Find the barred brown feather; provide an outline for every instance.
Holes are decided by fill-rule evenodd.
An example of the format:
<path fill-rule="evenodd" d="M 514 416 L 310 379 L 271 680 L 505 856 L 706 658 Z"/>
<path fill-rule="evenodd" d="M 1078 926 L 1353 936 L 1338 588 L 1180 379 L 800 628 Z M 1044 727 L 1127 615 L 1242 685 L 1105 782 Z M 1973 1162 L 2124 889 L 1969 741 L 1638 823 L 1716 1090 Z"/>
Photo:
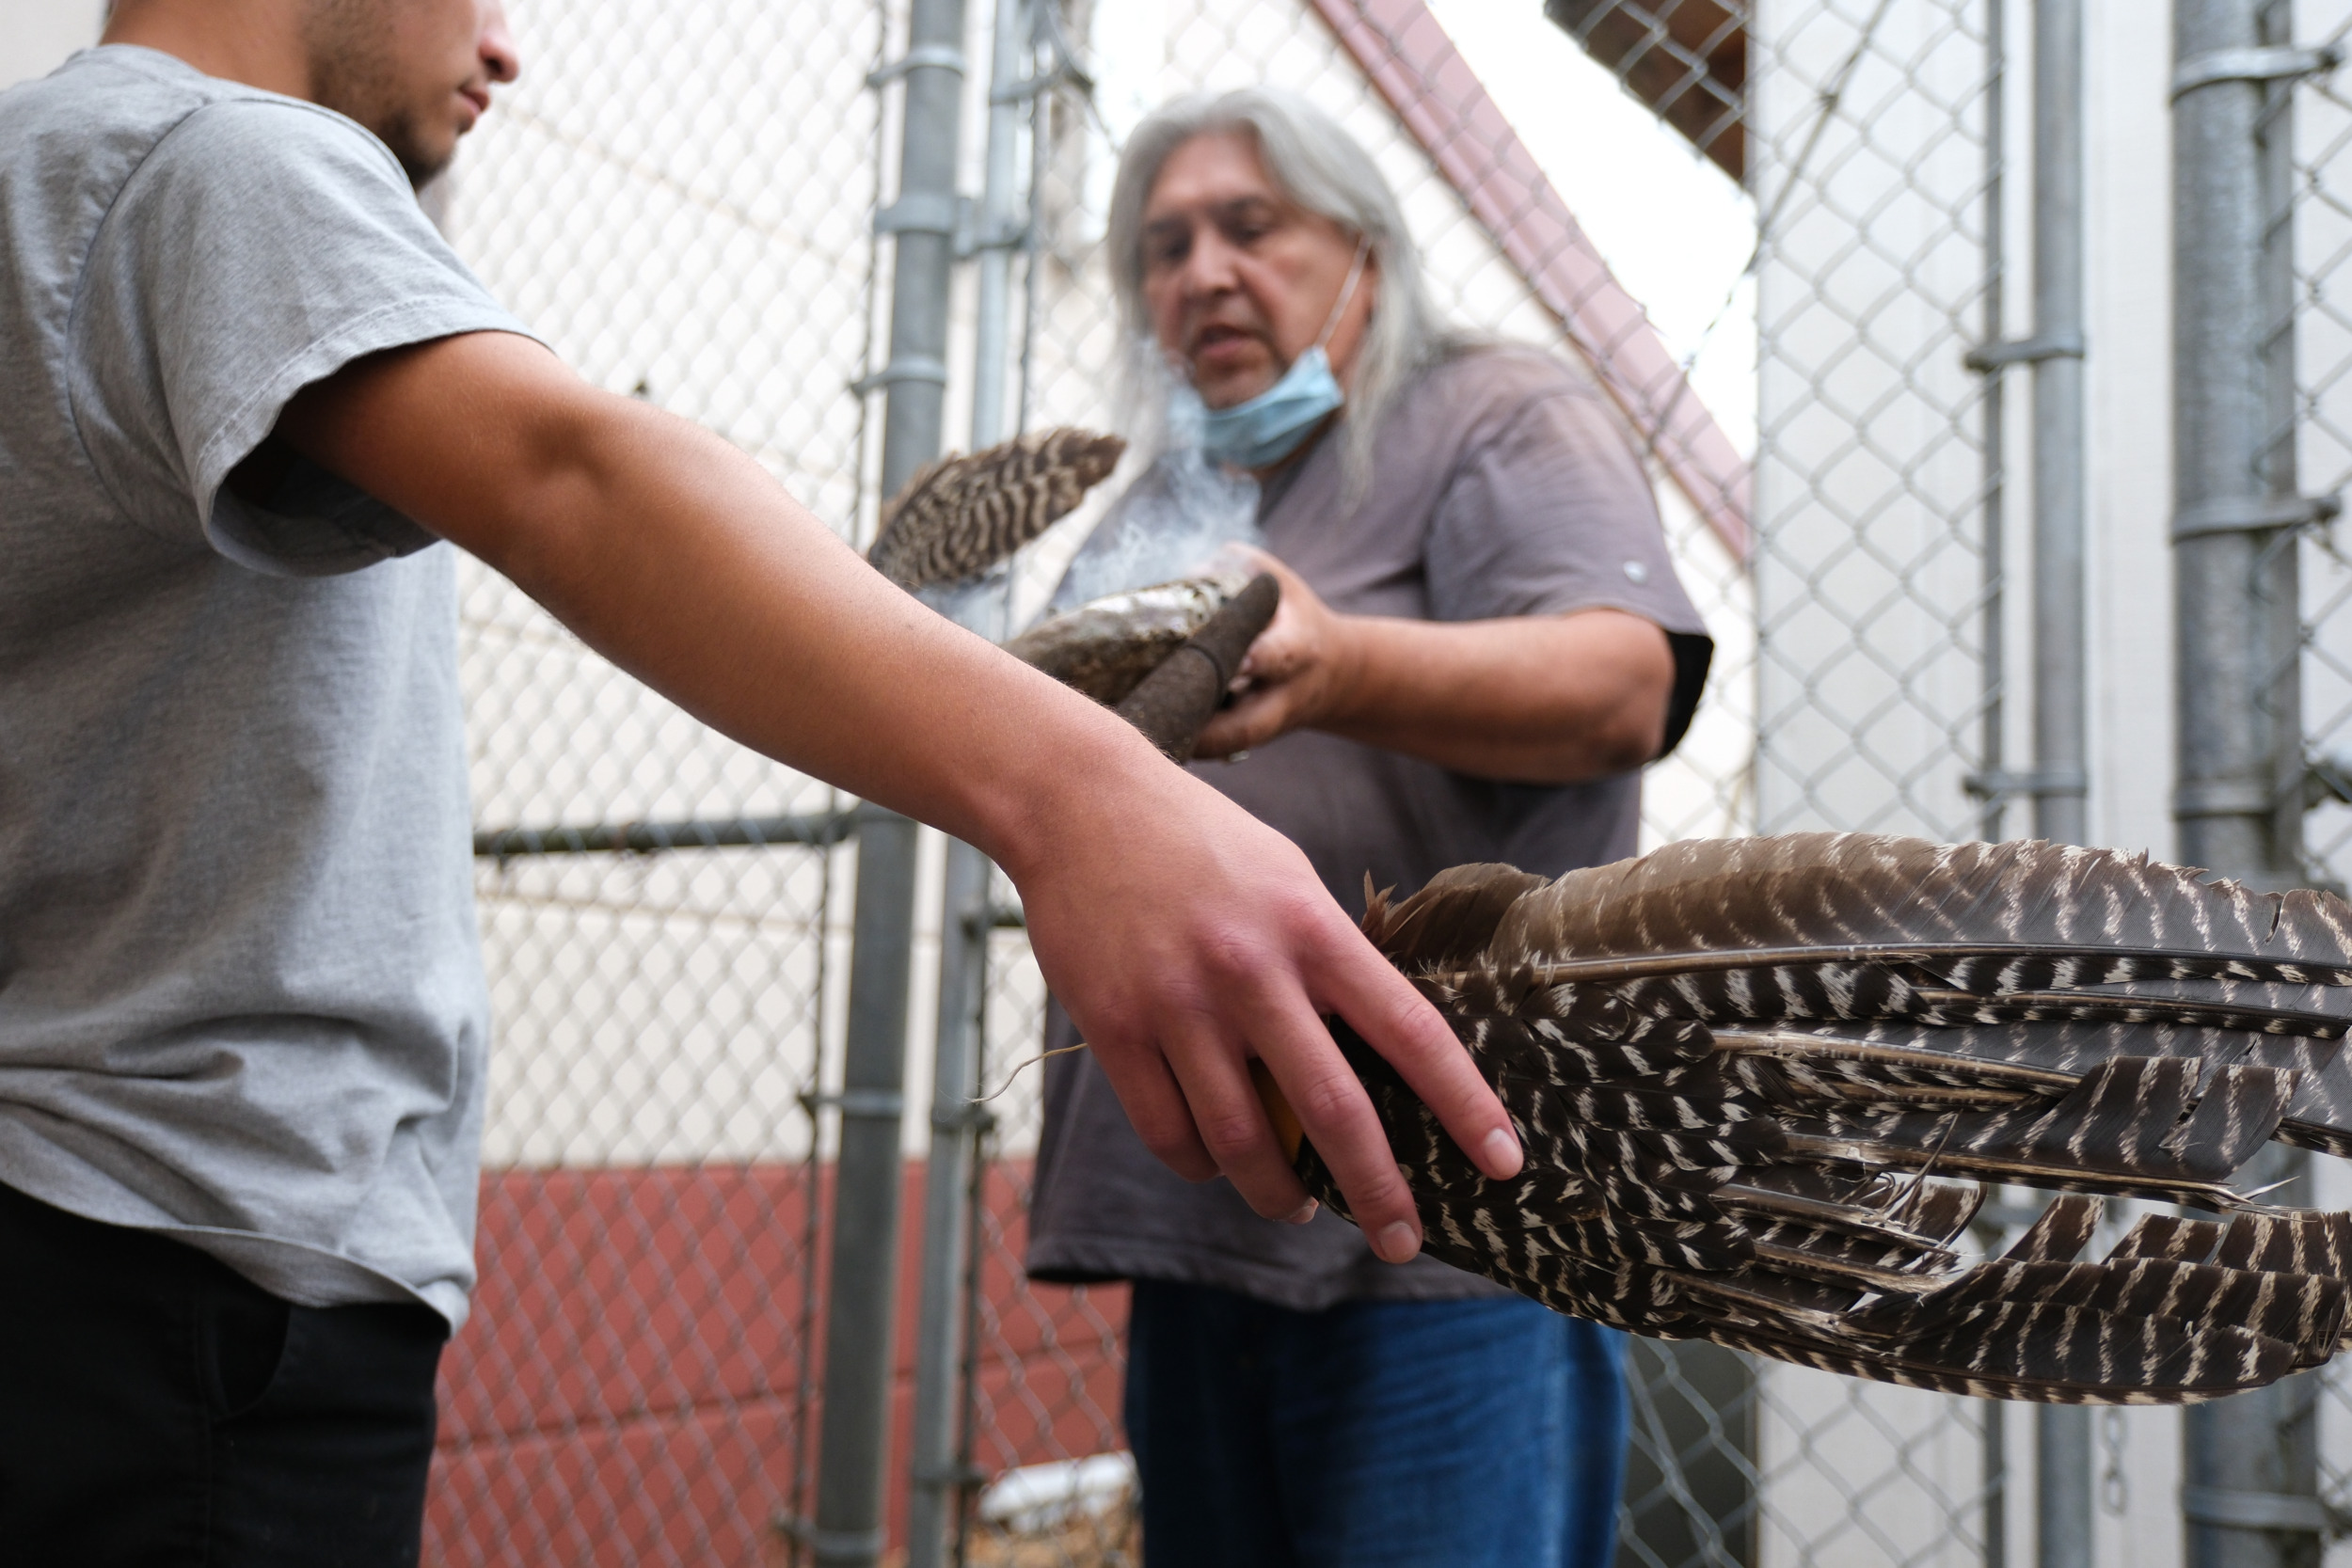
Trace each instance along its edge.
<path fill-rule="evenodd" d="M 1401 903 L 1372 896 L 1365 930 L 1446 1014 L 1515 1121 L 1529 1160 L 1520 1177 L 1498 1183 L 1476 1170 L 1388 1064 L 1337 1022 L 1333 1030 L 1379 1112 L 1437 1255 L 1569 1312 L 1663 1338 L 1695 1337 L 1841 1373 L 1973 1395 L 2063 1402 L 2182 1402 L 2253 1386 L 2327 1360 L 2345 1336 L 2352 1215 L 2267 1208 L 2233 1183 L 2268 1140 L 2352 1153 L 2352 1067 L 2341 1055 L 2352 1011 L 2352 908 L 2319 893 L 2258 894 L 2139 857 L 2039 844 L 1943 846 L 1867 834 L 1674 845 L 1644 859 L 1544 880 L 1503 866 L 1457 867 Z M 2062 1194 L 2003 1256 L 1969 1262 L 1964 1236 L 1990 1182 Z M 2179 1201 L 2217 1218 L 2145 1217 L 2098 1261 L 2079 1261 L 2109 1196 Z M 1344 1200 L 1310 1144 L 1296 1163 L 1313 1193 L 1344 1214 Z"/>
<path fill-rule="evenodd" d="M 877 570 L 910 591 L 976 576 L 1015 552 L 1076 506 L 1088 491 L 1113 471 L 1126 447 L 1121 437 L 1072 428 L 1058 428 L 1024 435 L 976 453 L 945 457 L 920 469 L 883 508 L 881 528 L 866 559 Z"/>

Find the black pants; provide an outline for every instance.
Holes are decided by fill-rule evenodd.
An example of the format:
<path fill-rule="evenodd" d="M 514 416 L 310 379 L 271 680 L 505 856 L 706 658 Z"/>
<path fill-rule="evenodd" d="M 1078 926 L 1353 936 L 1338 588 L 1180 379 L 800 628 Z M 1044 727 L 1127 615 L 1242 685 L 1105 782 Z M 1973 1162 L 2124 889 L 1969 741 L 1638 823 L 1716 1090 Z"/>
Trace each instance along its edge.
<path fill-rule="evenodd" d="M 0 1564 L 14 1568 L 416 1568 L 435 1424 L 434 1379 L 447 1327 L 437 1313 L 416 1304 L 306 1308 L 278 1299 L 208 1256 L 169 1239 L 82 1220 L 0 1186 Z"/>

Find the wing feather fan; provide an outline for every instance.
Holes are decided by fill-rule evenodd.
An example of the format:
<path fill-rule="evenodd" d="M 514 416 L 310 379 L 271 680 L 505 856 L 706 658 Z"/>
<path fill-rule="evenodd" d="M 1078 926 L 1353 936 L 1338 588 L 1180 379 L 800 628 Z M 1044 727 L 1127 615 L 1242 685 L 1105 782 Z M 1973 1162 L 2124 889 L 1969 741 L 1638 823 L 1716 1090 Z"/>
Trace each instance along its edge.
<path fill-rule="evenodd" d="M 2352 1152 L 2352 1064 L 2339 1059 L 2352 1011 L 2352 909 L 2318 893 L 2260 894 L 2134 856 L 2030 843 L 1947 847 L 1885 836 L 1820 834 L 1687 844 L 1549 881 L 1502 866 L 1456 867 L 1401 902 L 1368 893 L 1367 933 L 1442 1010 L 1511 1113 L 1530 1157 L 1520 1178 L 1496 1183 L 1476 1171 L 1389 1065 L 1336 1020 L 1333 1032 L 1371 1095 L 1416 1194 L 1432 1252 L 1566 1311 L 1665 1338 L 1697 1337 L 1841 1373 L 1973 1395 L 2061 1402 L 2178 1402 L 2219 1396 L 2324 1362 L 2344 1338 L 2352 1216 L 2267 1207 L 2237 1179 L 2267 1141 Z M 1992 1185 L 2032 1186 L 2059 1196 L 2003 1256 L 1972 1257 L 1969 1225 Z M 2217 1218 L 2146 1214 L 2097 1260 L 2083 1261 L 2110 1198 L 2185 1203 Z M 1318 1198 L 1345 1210 L 1312 1145 L 1299 1145 L 1297 1166 Z"/>

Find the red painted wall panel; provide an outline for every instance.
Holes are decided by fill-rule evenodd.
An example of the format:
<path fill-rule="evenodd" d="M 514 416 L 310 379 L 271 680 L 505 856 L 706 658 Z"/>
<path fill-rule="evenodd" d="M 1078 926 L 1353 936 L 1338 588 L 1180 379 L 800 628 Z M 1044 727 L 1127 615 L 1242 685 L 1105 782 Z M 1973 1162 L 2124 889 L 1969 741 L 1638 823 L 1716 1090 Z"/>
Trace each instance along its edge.
<path fill-rule="evenodd" d="M 808 1196 L 800 1167 L 746 1166 L 494 1173 L 484 1180 L 479 1251 L 483 1273 L 472 1318 L 444 1356 L 440 1440 L 427 1517 L 425 1563 L 459 1568 L 686 1564 L 755 1568 L 784 1560 L 773 1523 L 788 1505 L 799 1408 Z M 977 1457 L 988 1471 L 1115 1447 L 1123 1290 L 1027 1291 L 1017 1272 L 1024 1171 L 998 1169 L 987 1186 L 989 1222 L 1009 1243 L 983 1268 L 983 1412 Z M 894 1542 L 904 1509 L 915 1261 L 924 1171 L 918 1163 L 907 1171 L 890 1505 Z M 818 1407 L 811 1399 L 806 1430 L 812 1465 Z M 821 1375 L 821 1320 L 809 1364 Z"/>

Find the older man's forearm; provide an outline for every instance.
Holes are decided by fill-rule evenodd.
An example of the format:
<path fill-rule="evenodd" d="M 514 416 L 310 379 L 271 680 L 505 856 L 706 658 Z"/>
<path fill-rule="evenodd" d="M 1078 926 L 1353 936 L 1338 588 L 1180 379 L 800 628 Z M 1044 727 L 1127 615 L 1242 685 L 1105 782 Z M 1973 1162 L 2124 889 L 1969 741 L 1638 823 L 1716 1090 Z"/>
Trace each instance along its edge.
<path fill-rule="evenodd" d="M 1533 784 L 1568 784 L 1627 771 L 1652 760 L 1661 747 L 1675 669 L 1665 634 L 1652 623 L 1623 611 L 1600 610 L 1560 615 L 1452 624 L 1349 616 L 1353 675 L 1319 727 L 1352 739 L 1401 752 L 1472 776 Z"/>

